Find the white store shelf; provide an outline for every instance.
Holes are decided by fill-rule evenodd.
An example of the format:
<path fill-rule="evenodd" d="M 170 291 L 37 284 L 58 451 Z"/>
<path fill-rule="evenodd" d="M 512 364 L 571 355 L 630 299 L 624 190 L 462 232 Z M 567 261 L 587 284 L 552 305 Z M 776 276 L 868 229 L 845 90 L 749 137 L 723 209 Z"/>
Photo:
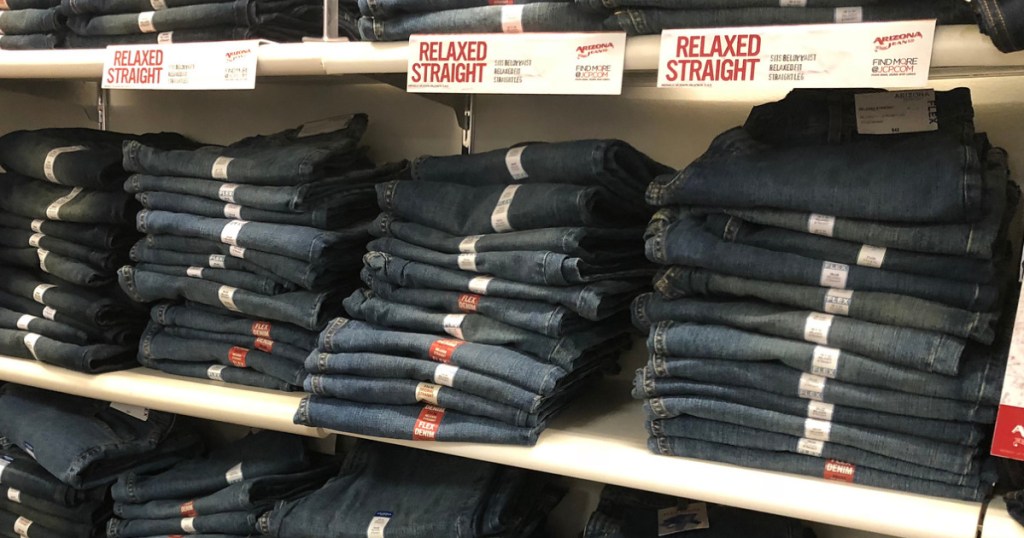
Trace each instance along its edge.
<path fill-rule="evenodd" d="M 247 387 L 213 381 L 180 377 L 144 368 L 94 375 L 79 373 L 43 363 L 0 355 L 0 380 L 96 399 L 134 405 L 206 419 L 314 437 L 324 437 L 328 434 L 320 429 L 292 424 L 292 418 L 304 393 L 292 393 Z"/>
<path fill-rule="evenodd" d="M 1016 521 L 1008 514 L 1004 500 L 1000 497 L 992 500 L 989 505 L 984 518 L 984 524 L 982 531 L 981 538 L 1024 538 L 1024 527 Z"/>

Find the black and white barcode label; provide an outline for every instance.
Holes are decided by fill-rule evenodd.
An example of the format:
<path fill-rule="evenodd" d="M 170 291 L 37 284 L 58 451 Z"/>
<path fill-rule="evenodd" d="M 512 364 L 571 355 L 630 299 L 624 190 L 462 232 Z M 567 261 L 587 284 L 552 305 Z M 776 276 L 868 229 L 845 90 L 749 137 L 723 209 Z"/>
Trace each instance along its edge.
<path fill-rule="evenodd" d="M 459 247 L 459 253 L 465 253 L 476 254 L 476 245 L 482 236 L 483 235 L 475 235 L 466 237 L 460 242 Z"/>
<path fill-rule="evenodd" d="M 446 333 L 459 339 L 464 339 L 462 328 L 461 328 L 466 316 L 465 314 L 447 314 L 443 320 L 443 329 Z"/>
<path fill-rule="evenodd" d="M 798 390 L 799 397 L 809 399 L 818 400 L 822 400 L 824 391 L 826 386 L 827 378 L 821 376 L 808 373 L 803 373 L 799 379 Z"/>
<path fill-rule="evenodd" d="M 239 186 L 238 184 L 229 183 L 225 183 L 220 186 L 218 192 L 218 196 L 220 200 L 229 203 L 236 203 L 235 196 L 235 192 Z"/>
<path fill-rule="evenodd" d="M 434 383 L 440 385 L 448 387 L 452 387 L 454 382 L 454 378 L 459 369 L 459 367 L 441 363 L 437 365 L 433 376 Z"/>
<path fill-rule="evenodd" d="M 513 231 L 515 229 L 510 225 L 508 214 L 516 193 L 521 185 L 508 185 L 502 192 L 491 215 L 491 224 L 494 231 L 499 233 Z"/>
<path fill-rule="evenodd" d="M 215 179 L 228 179 L 228 171 L 230 163 L 234 160 L 232 157 L 221 156 L 216 159 L 213 164 L 211 170 L 211 176 Z"/>
<path fill-rule="evenodd" d="M 61 183 L 57 177 L 56 177 L 54 168 L 57 157 L 65 153 L 82 151 L 87 149 L 85 146 L 79 145 L 74 146 L 60 147 L 50 150 L 47 154 L 44 160 L 43 169 L 44 175 L 47 180 L 51 182 L 60 184 Z"/>
<path fill-rule="evenodd" d="M 47 208 L 45 212 L 48 219 L 57 221 L 61 220 L 60 212 L 62 208 L 73 200 L 83 192 L 83 188 L 79 187 L 74 187 L 69 193 L 53 201 Z"/>
<path fill-rule="evenodd" d="M 385 538 L 385 529 L 388 523 L 393 516 L 393 512 L 382 511 L 378 511 L 371 520 L 367 529 L 367 538 Z"/>
<path fill-rule="evenodd" d="M 512 179 L 518 181 L 529 177 L 522 164 L 522 155 L 527 146 L 518 146 L 508 150 L 505 157 L 505 163 L 508 171 Z"/>

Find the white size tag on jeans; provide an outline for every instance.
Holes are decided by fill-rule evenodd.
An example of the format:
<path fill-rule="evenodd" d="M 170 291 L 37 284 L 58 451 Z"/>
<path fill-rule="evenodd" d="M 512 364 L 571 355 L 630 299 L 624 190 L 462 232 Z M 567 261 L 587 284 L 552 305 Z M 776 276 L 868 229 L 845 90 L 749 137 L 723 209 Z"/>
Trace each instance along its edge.
<path fill-rule="evenodd" d="M 16 323 L 17 328 L 21 330 L 25 331 L 29 330 L 29 325 L 32 320 L 38 319 L 36 316 L 25 314 L 20 316 Z"/>
<path fill-rule="evenodd" d="M 230 204 L 225 204 L 223 212 L 225 218 L 238 219 L 242 218 L 241 217 L 240 213 L 242 208 L 243 207 L 237 204 L 229 203 Z"/>
<path fill-rule="evenodd" d="M 816 312 L 811 312 L 806 319 L 803 334 L 806 341 L 827 345 L 831 326 L 834 316 L 829 314 L 825 314 Z"/>
<path fill-rule="evenodd" d="M 150 4 L 153 10 L 158 11 L 167 9 L 167 6 L 165 0 L 150 0 Z"/>
<path fill-rule="evenodd" d="M 194 526 L 194 517 L 187 518 L 183 518 L 180 523 L 181 528 L 183 532 L 190 534 L 195 534 L 196 530 Z"/>
<path fill-rule="evenodd" d="M 466 271 L 478 272 L 476 261 L 476 254 L 464 253 L 458 255 L 457 262 L 459 269 Z"/>
<path fill-rule="evenodd" d="M 36 233 L 31 235 L 28 242 L 29 246 L 37 248 L 40 246 L 40 242 L 42 238 L 47 237 L 41 233 Z"/>
<path fill-rule="evenodd" d="M 849 265 L 834 262 L 824 261 L 822 265 L 819 282 L 819 286 L 831 288 L 845 288 L 846 286 L 849 273 Z"/>
<path fill-rule="evenodd" d="M 823 393 L 826 387 L 827 379 L 821 376 L 808 373 L 803 373 L 799 379 L 798 392 L 799 397 L 807 399 L 819 400 L 823 399 Z"/>
<path fill-rule="evenodd" d="M 160 32 L 157 37 L 157 45 L 166 45 L 173 44 L 173 31 L 169 31 L 165 32 Z"/>
<path fill-rule="evenodd" d="M 39 266 L 43 272 L 50 273 L 46 264 L 46 260 L 49 254 L 49 251 L 42 249 L 37 249 L 37 254 L 39 261 Z"/>
<path fill-rule="evenodd" d="M 150 414 L 150 410 L 140 406 L 111 402 L 110 407 L 116 410 L 126 414 L 141 421 L 148 421 Z"/>
<path fill-rule="evenodd" d="M 454 378 L 459 369 L 457 366 L 453 366 L 449 364 L 439 364 L 435 367 L 435 371 L 433 377 L 434 383 L 440 385 L 449 387 L 453 387 Z"/>
<path fill-rule="evenodd" d="M 516 192 L 521 185 L 508 185 L 502 192 L 491 215 L 491 221 L 492 229 L 496 232 L 506 232 L 514 230 L 510 224 L 508 217 L 510 207 Z"/>
<path fill-rule="evenodd" d="M 139 12 L 137 21 L 140 32 L 145 33 L 153 33 L 157 31 L 153 23 L 153 20 L 155 13 L 154 11 L 150 11 L 146 12 Z"/>
<path fill-rule="evenodd" d="M 221 156 L 215 160 L 211 168 L 211 176 L 215 179 L 228 179 L 228 168 L 233 159 L 232 157 Z"/>
<path fill-rule="evenodd" d="M 511 148 L 506 152 L 505 161 L 506 167 L 512 179 L 516 181 L 528 178 L 529 176 L 522 165 L 522 155 L 527 146 L 519 146 L 517 147 Z"/>
<path fill-rule="evenodd" d="M 1 458 L 0 459 L 0 483 L 2 483 L 2 477 L 5 469 L 11 462 L 5 459 Z"/>
<path fill-rule="evenodd" d="M 808 418 L 805 420 L 803 437 L 821 441 L 829 441 L 831 429 L 831 422 Z"/>
<path fill-rule="evenodd" d="M 858 254 L 857 265 L 862 266 L 876 268 L 881 268 L 884 262 L 887 249 L 883 247 L 877 247 L 863 244 Z"/>
<path fill-rule="evenodd" d="M 67 194 L 57 199 L 48 206 L 45 212 L 48 219 L 53 220 L 61 220 L 60 215 L 60 210 L 68 203 L 75 199 L 75 198 L 84 191 L 81 187 L 75 187 Z"/>
<path fill-rule="evenodd" d="M 12 502 L 20 504 L 21 502 L 21 491 L 17 489 L 13 488 L 7 488 L 7 499 Z"/>
<path fill-rule="evenodd" d="M 210 255 L 208 261 L 209 267 L 213 268 L 224 269 L 226 257 L 223 255 Z"/>
<path fill-rule="evenodd" d="M 38 341 L 41 337 L 39 334 L 33 333 L 27 333 L 23 338 L 23 342 L 25 346 L 31 354 L 36 360 L 40 360 L 38 356 L 35 348 Z"/>
<path fill-rule="evenodd" d="M 228 484 L 232 484 L 243 481 L 244 477 L 242 469 L 242 463 L 240 462 L 227 471 L 225 475 L 226 480 Z"/>
<path fill-rule="evenodd" d="M 246 249 L 243 247 L 233 246 L 229 246 L 229 254 L 233 257 L 244 259 L 245 257 Z"/>
<path fill-rule="evenodd" d="M 57 312 L 54 308 L 48 306 L 43 309 L 42 313 L 43 317 L 49 320 L 53 321 Z"/>
<path fill-rule="evenodd" d="M 232 220 L 224 226 L 220 234 L 220 241 L 225 244 L 237 246 L 238 236 L 248 221 L 240 220 Z"/>
<path fill-rule="evenodd" d="M 818 457 L 822 455 L 824 447 L 824 442 L 820 440 L 804 438 L 798 440 L 797 453 Z"/>
<path fill-rule="evenodd" d="M 229 286 L 223 285 L 218 288 L 218 299 L 224 307 L 236 312 L 240 312 L 234 301 L 234 296 L 237 291 L 237 288 Z"/>
<path fill-rule="evenodd" d="M 239 185 L 231 183 L 225 183 L 220 186 L 218 190 L 218 198 L 222 201 L 229 203 L 235 203 L 235 192 Z"/>
<path fill-rule="evenodd" d="M 44 299 L 45 294 L 49 289 L 57 287 L 55 285 L 47 284 L 39 284 L 34 288 L 33 293 L 33 300 L 38 303 L 42 304 Z"/>
<path fill-rule="evenodd" d="M 841 7 L 835 8 L 834 17 L 835 23 L 858 23 L 863 21 L 863 7 Z"/>
<path fill-rule="evenodd" d="M 371 520 L 366 533 L 367 538 L 385 538 L 385 528 L 392 517 L 394 513 L 379 510 Z"/>
<path fill-rule="evenodd" d="M 482 276 L 471 279 L 468 285 L 469 291 L 481 295 L 486 295 L 489 283 L 493 280 L 493 277 L 487 276 Z"/>
<path fill-rule="evenodd" d="M 779 7 L 806 7 L 807 4 L 807 0 L 779 0 Z"/>
<path fill-rule="evenodd" d="M 207 370 L 206 374 L 209 379 L 219 381 L 223 381 L 222 375 L 222 371 L 228 366 L 224 365 L 212 365 Z"/>
<path fill-rule="evenodd" d="M 37 232 L 37 233 L 41 232 L 41 227 L 42 225 L 45 221 L 42 219 L 36 219 L 31 221 L 30 227 L 33 232 Z"/>
<path fill-rule="evenodd" d="M 415 395 L 417 401 L 427 403 L 433 405 L 438 405 L 438 394 L 442 386 L 423 382 L 417 384 Z"/>
<path fill-rule="evenodd" d="M 187 276 L 195 278 L 203 278 L 203 269 L 205 268 L 194 266 L 190 266 L 192 267 L 188 267 L 186 272 Z"/>
<path fill-rule="evenodd" d="M 475 235 L 466 237 L 461 241 L 458 248 L 460 253 L 469 253 L 476 254 L 476 244 L 483 235 Z"/>
<path fill-rule="evenodd" d="M 823 310 L 828 313 L 839 315 L 848 316 L 850 307 L 854 296 L 854 290 L 830 289 L 826 293 L 823 303 Z"/>
<path fill-rule="evenodd" d="M 75 146 L 71 146 L 55 148 L 49 151 L 44 159 L 43 170 L 45 178 L 49 181 L 55 183 L 60 183 L 55 174 L 54 167 L 57 157 L 65 153 L 82 151 L 87 149 L 85 146 L 77 145 Z"/>
<path fill-rule="evenodd" d="M 33 521 L 29 519 L 22 516 L 23 517 L 18 517 L 13 526 L 14 533 L 20 536 L 27 537 L 28 535 L 29 528 L 33 525 Z"/>
<path fill-rule="evenodd" d="M 841 351 L 839 349 L 823 346 L 814 346 L 811 370 L 813 374 L 819 375 L 829 378 L 835 378 L 836 376 Z"/>
<path fill-rule="evenodd" d="M 524 31 L 522 21 L 524 5 L 506 5 L 501 7 L 501 24 L 503 33 L 521 33 Z"/>
<path fill-rule="evenodd" d="M 447 314 L 443 320 L 443 328 L 446 333 L 461 340 L 464 339 L 461 326 L 465 319 L 465 314 Z"/>
<path fill-rule="evenodd" d="M 938 130 L 935 94 L 934 89 L 901 91 L 860 93 L 854 96 L 856 113 L 857 132 L 861 134 L 882 135 L 932 131 Z"/>
<path fill-rule="evenodd" d="M 808 402 L 807 417 L 831 422 L 834 414 L 834 404 L 827 403 L 813 400 Z"/>
<path fill-rule="evenodd" d="M 807 223 L 807 229 L 808 233 L 830 237 L 832 237 L 836 220 L 834 216 L 818 214 L 810 214 Z"/>

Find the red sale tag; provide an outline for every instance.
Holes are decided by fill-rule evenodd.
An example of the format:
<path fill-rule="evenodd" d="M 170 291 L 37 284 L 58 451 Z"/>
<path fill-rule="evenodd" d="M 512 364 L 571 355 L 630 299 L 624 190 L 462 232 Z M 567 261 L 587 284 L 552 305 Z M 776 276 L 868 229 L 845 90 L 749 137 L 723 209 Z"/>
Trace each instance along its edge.
<path fill-rule="evenodd" d="M 432 441 L 436 439 L 440 424 L 445 414 L 445 409 L 431 405 L 426 405 L 422 410 L 414 426 L 412 440 Z"/>
<path fill-rule="evenodd" d="M 270 332 L 272 327 L 271 323 L 264 321 L 254 321 L 251 327 L 251 333 L 253 336 L 267 338 L 270 336 Z"/>
<path fill-rule="evenodd" d="M 852 464 L 831 459 L 825 461 L 823 479 L 841 481 L 852 483 L 855 475 L 856 466 Z"/>
<path fill-rule="evenodd" d="M 261 337 L 254 340 L 254 347 L 259 350 L 267 353 L 271 353 L 274 345 L 274 341 L 268 338 Z"/>
<path fill-rule="evenodd" d="M 190 502 L 183 503 L 180 507 L 180 513 L 182 517 L 194 517 L 198 514 L 195 510 L 195 501 L 188 501 Z"/>
<path fill-rule="evenodd" d="M 460 311 L 470 313 L 477 312 L 478 306 L 481 296 L 474 294 L 461 294 L 458 300 L 458 307 Z"/>
<path fill-rule="evenodd" d="M 431 344 L 429 351 L 429 357 L 433 360 L 444 363 L 449 363 L 456 349 L 466 343 L 465 341 L 453 339 L 440 339 Z"/>
<path fill-rule="evenodd" d="M 241 368 L 247 367 L 246 360 L 249 350 L 245 348 L 234 346 L 229 351 L 228 358 L 230 363 L 235 366 Z"/>

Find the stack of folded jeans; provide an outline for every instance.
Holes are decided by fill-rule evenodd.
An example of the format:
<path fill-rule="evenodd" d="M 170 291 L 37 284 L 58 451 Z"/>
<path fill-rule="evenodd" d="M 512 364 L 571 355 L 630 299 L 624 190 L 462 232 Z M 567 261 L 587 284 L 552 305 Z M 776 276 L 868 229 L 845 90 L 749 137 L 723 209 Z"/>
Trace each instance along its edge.
<path fill-rule="evenodd" d="M 0 50 L 40 50 L 53 49 L 62 45 L 66 31 L 66 19 L 59 9 L 60 0 L 7 0 L 0 4 Z"/>
<path fill-rule="evenodd" d="M 0 176 L 0 252 L 6 272 L 0 290 L 0 353 L 48 362 L 73 370 L 96 373 L 135 366 L 134 350 L 143 326 L 139 321 L 138 306 L 121 292 L 116 283 L 116 271 L 128 258 L 128 249 L 138 234 L 130 226 L 138 204 L 120 188 L 128 175 L 121 166 L 120 147 L 125 140 L 143 141 L 161 147 L 191 147 L 193 142 L 173 134 L 130 135 L 86 129 L 45 129 L 33 131 L 16 131 L 0 137 L 0 163 L 7 172 Z"/>
<path fill-rule="evenodd" d="M 859 134 L 854 104 L 858 90 L 794 91 L 782 101 L 756 107 L 744 126 L 719 135 L 702 157 L 676 175 L 661 176 L 649 187 L 648 201 L 665 207 L 653 218 L 647 232 L 647 257 L 667 266 L 655 279 L 656 293 L 639 297 L 634 304 L 634 322 L 649 333 L 650 362 L 637 373 L 634 396 L 645 400 L 652 451 L 809 475 L 940 496 L 980 500 L 991 486 L 992 474 L 983 458 L 1007 359 L 1009 315 L 999 323 L 1002 302 L 1013 296 L 1004 232 L 1020 194 L 1008 179 L 1006 154 L 974 133 L 969 91 L 937 92 L 930 104 L 935 131 L 887 135 Z"/>
<path fill-rule="evenodd" d="M 530 538 L 545 536 L 543 528 L 548 514 L 562 498 L 565 490 L 553 484 L 550 475 L 473 460 L 362 440 L 347 455 L 339 473 L 321 488 L 303 499 L 278 505 L 261 519 L 259 528 L 263 535 L 281 538 L 332 538 L 337 536 L 486 537 Z"/>
<path fill-rule="evenodd" d="M 320 331 L 341 309 L 341 300 L 359 285 L 358 275 L 368 222 L 374 213 L 375 186 L 405 167 L 404 162 L 374 168 L 358 145 L 368 123 L 365 114 L 345 118 L 345 126 L 318 134 L 308 126 L 271 135 L 252 137 L 225 147 L 210 146 L 194 151 L 166 151 L 133 142 L 124 145 L 124 167 L 136 173 L 125 182 L 125 189 L 135 194 L 145 209 L 136 216 L 138 231 L 148 234 L 131 249 L 131 259 L 139 265 L 122 267 L 119 280 L 127 295 L 139 301 L 186 299 L 190 309 L 213 313 L 217 322 L 198 327 L 180 321 L 168 321 L 159 306 L 139 348 L 140 363 L 179 374 L 222 380 L 225 375 L 238 382 L 248 378 L 256 386 L 282 388 L 303 385 L 303 360 L 312 349 L 306 331 Z M 276 328 L 295 337 L 280 343 L 269 335 Z M 232 368 L 249 368 L 261 376 L 233 372 Z"/>
<path fill-rule="evenodd" d="M 119 474 L 131 469 L 150 470 L 165 468 L 202 450 L 202 444 L 197 436 L 186 431 L 171 431 L 175 416 L 155 411 L 82 398 L 10 384 L 0 387 L 0 486 L 4 494 L 0 502 L 0 523 L 6 535 L 45 538 L 87 538 L 100 534 L 111 512 L 107 493 Z"/>
<path fill-rule="evenodd" d="M 308 357 L 305 390 L 315 393 L 301 405 L 295 422 L 368 435 L 429 440 L 532 444 L 550 419 L 630 344 L 628 305 L 654 272 L 641 251 L 642 225 L 653 210 L 643 202 L 643 192 L 655 175 L 670 171 L 625 143 L 615 140 L 585 140 L 568 142 L 532 144 L 467 156 L 421 157 L 411 167 L 412 180 L 397 180 L 377 185 L 378 203 L 383 212 L 370 227 L 377 238 L 369 244 L 362 276 L 369 289 L 355 291 L 344 303 L 350 319 L 338 318 L 322 332 L 317 352 Z"/>
<path fill-rule="evenodd" d="M 607 15 L 604 25 L 607 30 L 625 31 L 629 35 L 657 34 L 667 29 L 778 25 L 874 22 L 927 19 L 937 19 L 938 24 L 975 24 L 970 4 L 957 0 L 810 0 L 790 2 L 775 0 L 574 0 L 582 9 Z"/>
<path fill-rule="evenodd" d="M 213 451 L 205 457 L 183 460 L 168 469 L 157 472 L 130 472 L 121 476 L 111 489 L 114 516 L 107 525 L 106 536 L 113 538 L 125 538 L 193 534 L 243 537 L 257 534 L 257 524 L 260 517 L 277 503 L 295 500 L 320 487 L 337 472 L 338 464 L 325 458 L 321 460 L 308 453 L 300 437 L 262 430 Z"/>
<path fill-rule="evenodd" d="M 323 2 L 319 0 L 61 0 L 60 5 L 71 31 L 67 38 L 68 48 L 103 48 L 109 45 L 159 44 L 250 39 L 266 39 L 274 41 L 299 41 L 305 36 L 316 36 L 322 34 L 323 16 Z"/>
<path fill-rule="evenodd" d="M 745 536 L 756 536 L 760 538 L 815 538 L 815 533 L 803 523 L 795 519 L 720 505 L 707 504 L 650 492 L 609 485 L 603 488 L 597 508 L 588 521 L 582 538 L 654 538 L 683 532 L 699 538 L 731 538 Z"/>
<path fill-rule="evenodd" d="M 492 0 L 446 0 L 442 2 L 434 0 L 358 0 L 359 9 L 363 16 L 358 23 L 360 35 L 364 41 L 403 41 L 415 34 L 558 32 L 574 32 L 601 31 L 605 15 L 580 8 L 567 0 L 559 1 L 520 0 L 496 2 Z"/>
<path fill-rule="evenodd" d="M 988 35 L 999 50 L 1006 53 L 1024 50 L 1024 0 L 977 0 L 971 4 L 974 8 L 982 34 Z"/>

